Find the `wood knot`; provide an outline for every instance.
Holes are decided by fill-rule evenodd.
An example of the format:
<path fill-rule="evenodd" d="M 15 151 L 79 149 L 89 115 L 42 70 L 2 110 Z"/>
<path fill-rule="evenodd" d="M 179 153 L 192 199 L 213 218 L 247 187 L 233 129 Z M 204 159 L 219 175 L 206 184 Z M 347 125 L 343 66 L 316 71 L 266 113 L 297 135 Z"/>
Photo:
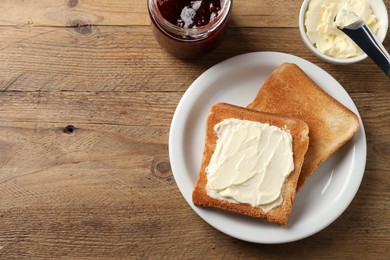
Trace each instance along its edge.
<path fill-rule="evenodd" d="M 77 5 L 79 1 L 77 0 L 68 0 L 68 1 L 67 3 L 68 7 L 73 8 L 73 7 L 77 6 Z"/>
<path fill-rule="evenodd" d="M 90 34 L 92 31 L 92 26 L 90 25 L 83 25 L 85 26 L 81 26 L 75 27 L 75 31 L 81 34 L 85 34 L 83 35 Z"/>
<path fill-rule="evenodd" d="M 68 22 L 69 26 L 74 27 L 74 30 L 79 33 L 82 34 L 86 35 L 92 33 L 93 27 L 91 23 L 83 19 L 73 19 Z"/>
<path fill-rule="evenodd" d="M 67 125 L 69 126 L 66 126 L 63 130 L 64 133 L 69 134 L 74 134 L 78 132 L 79 130 L 79 129 L 72 125 Z"/>
<path fill-rule="evenodd" d="M 152 162 L 151 167 L 151 171 L 153 175 L 157 177 L 168 181 L 172 180 L 172 173 L 171 166 L 169 160 L 161 158 L 155 158 Z"/>

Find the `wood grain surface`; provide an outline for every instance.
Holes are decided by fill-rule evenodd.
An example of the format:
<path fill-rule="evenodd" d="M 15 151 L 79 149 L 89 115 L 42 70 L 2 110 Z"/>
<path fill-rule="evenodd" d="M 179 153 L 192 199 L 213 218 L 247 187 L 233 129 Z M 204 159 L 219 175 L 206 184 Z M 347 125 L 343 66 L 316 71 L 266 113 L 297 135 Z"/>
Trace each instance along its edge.
<path fill-rule="evenodd" d="M 298 31 L 298 14 L 301 1 L 270 1 L 236 0 L 229 29 L 223 43 L 214 52 L 198 60 L 185 61 L 174 58 L 161 49 L 152 34 L 145 0 L 94 0 L 42 1 L 1 0 L 0 8 L 0 259 L 47 259 L 62 258 L 81 259 L 121 258 L 142 259 L 156 258 L 257 259 L 319 259 L 324 258 L 347 259 L 385 259 L 389 257 L 390 238 L 390 80 L 368 59 L 358 64 L 343 66 L 328 64 L 313 56 L 304 46 Z M 303 240 L 279 245 L 252 244 L 232 238 L 214 229 L 200 218 L 183 199 L 173 178 L 168 153 L 168 139 L 170 123 L 178 102 L 191 83 L 204 71 L 221 61 L 236 55 L 255 51 L 273 51 L 289 53 L 307 59 L 330 73 L 348 92 L 357 106 L 363 120 L 367 138 L 367 161 L 364 179 L 355 198 L 345 212 L 327 228 Z M 390 51 L 390 36 L 383 45 Z M 388 11 L 390 11 L 390 0 L 385 0 Z"/>

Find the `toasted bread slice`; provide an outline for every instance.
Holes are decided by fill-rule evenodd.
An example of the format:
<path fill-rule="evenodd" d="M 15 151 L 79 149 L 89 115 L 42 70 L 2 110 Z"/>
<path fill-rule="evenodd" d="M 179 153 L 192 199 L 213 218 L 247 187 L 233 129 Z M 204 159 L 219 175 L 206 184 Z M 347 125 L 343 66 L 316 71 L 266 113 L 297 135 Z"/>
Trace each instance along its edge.
<path fill-rule="evenodd" d="M 224 103 L 218 103 L 211 107 L 206 126 L 206 133 L 202 164 L 200 168 L 198 178 L 192 196 L 194 204 L 198 206 L 209 207 L 214 207 L 268 220 L 279 225 L 283 225 L 287 223 L 292 208 L 295 195 L 297 182 L 306 151 L 307 151 L 309 141 L 308 134 L 309 129 L 306 123 L 300 120 L 272 114 L 268 113 L 260 112 Z M 228 202 L 229 201 L 214 198 L 208 195 L 206 190 L 207 180 L 207 175 L 206 168 L 209 164 L 215 149 L 218 137 L 214 131 L 214 126 L 223 120 L 231 118 L 254 121 L 271 125 L 284 129 L 290 132 L 292 136 L 292 145 L 293 151 L 294 169 L 287 178 L 284 184 L 283 191 L 283 201 L 281 205 L 277 206 L 270 210 L 266 211 L 259 207 L 254 207 L 248 204 Z"/>
<path fill-rule="evenodd" d="M 301 188 L 307 179 L 318 167 L 322 163 L 333 153 L 350 139 L 358 131 L 360 124 L 358 117 L 346 107 L 331 96 L 321 88 L 303 71 L 297 65 L 290 63 L 284 63 L 273 71 L 260 89 L 254 101 L 246 107 L 260 111 L 280 114 L 297 118 L 307 123 L 310 130 L 310 142 L 308 150 L 305 157 L 298 183 L 298 190 Z"/>

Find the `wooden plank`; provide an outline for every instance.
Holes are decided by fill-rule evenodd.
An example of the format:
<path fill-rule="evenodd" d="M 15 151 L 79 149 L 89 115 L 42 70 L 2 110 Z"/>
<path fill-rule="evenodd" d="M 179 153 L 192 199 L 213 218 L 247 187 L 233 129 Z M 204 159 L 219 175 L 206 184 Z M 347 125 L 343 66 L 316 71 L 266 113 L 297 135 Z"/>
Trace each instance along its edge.
<path fill-rule="evenodd" d="M 174 58 L 161 49 L 152 34 L 151 29 L 147 26 L 116 27 L 92 26 L 89 30 L 81 31 L 70 28 L 47 28 L 43 27 L 21 28 L 0 27 L 0 80 L 0 90 L 17 91 L 55 91 L 59 90 L 76 91 L 80 89 L 87 91 L 185 91 L 200 74 L 217 63 L 230 57 L 244 53 L 258 51 L 274 51 L 290 53 L 311 61 L 318 65 L 333 75 L 337 75 L 336 79 L 349 91 L 376 91 L 386 88 L 388 81 L 385 75 L 368 59 L 361 63 L 343 67 L 326 63 L 320 60 L 310 53 L 304 45 L 297 30 L 293 28 L 230 28 L 221 46 L 209 55 L 198 60 L 186 61 Z M 384 45 L 390 50 L 390 43 L 388 39 Z M 337 73 L 340 68 L 346 71 L 342 74 Z"/>
<path fill-rule="evenodd" d="M 138 90 L 183 90 L 194 80 L 193 73 L 191 69 L 192 65 L 180 60 L 173 59 L 160 49 L 151 32 L 150 27 L 92 27 L 89 33 L 85 34 L 73 29 L 61 28 L 7 28 L 1 27 L 0 32 L 5 34 L 0 36 L 1 48 L 0 57 L 4 59 L 0 66 L 3 71 L 0 75 L 0 89 L 15 90 L 50 90 L 76 90 L 81 88 L 85 91 L 106 90 L 106 91 L 119 90 L 133 91 Z M 175 83 L 178 74 L 176 68 L 183 71 L 180 78 L 186 81 Z M 198 74 L 203 69 L 198 64 Z"/>
<path fill-rule="evenodd" d="M 9 122 L 61 123 L 64 128 L 67 124 L 78 126 L 79 123 L 86 123 L 104 125 L 147 126 L 169 126 L 176 107 L 183 93 L 179 92 L 111 92 L 56 92 L 0 92 L 0 122 L 4 123 Z"/>
<path fill-rule="evenodd" d="M 42 1 L 36 0 L 25 1 L 19 0 L 14 1 L 10 0 L 4 0 L 0 6 L 0 25 L 17 26 L 61 26 L 94 25 L 148 25 L 150 21 L 147 9 L 147 0 L 135 0 L 129 1 L 117 0 L 108 2 L 102 0 L 94 1 L 90 0 L 82 1 L 74 0 L 60 1 L 46 0 Z M 234 18 L 233 26 L 252 27 L 256 26 L 289 27 L 297 27 L 297 23 L 296 14 L 299 12 L 300 2 L 294 1 L 258 1 L 254 2 L 243 0 L 234 0 L 233 16 Z"/>
<path fill-rule="evenodd" d="M 44 0 L 32 0 L 28 1 L 18 0 L 3 0 L 0 6 L 0 25 L 15 26 L 66 26 L 89 25 L 118 25 L 122 26 L 131 25 L 148 25 L 150 21 L 147 9 L 146 0 L 134 0 L 130 1 L 118 0 L 113 0 L 108 2 L 103 0 L 68 0 L 64 1 Z M 264 1 L 233 0 L 232 25 L 236 27 L 298 27 L 298 16 L 302 1 L 286 1 L 282 0 Z M 389 11 L 390 9 L 390 0 L 384 0 Z"/>
<path fill-rule="evenodd" d="M 31 0 L 27 1 L 21 0 L 3 0 L 0 6 L 0 25 L 15 26 L 67 26 L 88 25 L 92 24 L 97 25 L 144 25 L 149 24 L 149 19 L 146 7 L 146 0 L 134 0 L 130 1 L 118 0 L 112 0 L 108 2 L 103 0 L 66 0 L 62 1 L 48 0 Z"/>
<path fill-rule="evenodd" d="M 121 193 L 124 188 L 133 186 L 137 189 L 142 189 L 142 185 L 147 185 L 148 181 L 142 182 L 141 175 L 149 178 L 154 177 L 163 181 L 171 181 L 172 176 L 167 155 L 167 144 L 168 132 L 166 127 L 130 126 L 95 124 L 78 124 L 71 132 L 60 123 L 17 123 L 3 124 L 0 128 L 1 147 L 0 194 L 2 201 L 1 211 L 6 211 L 16 208 L 30 208 L 42 206 L 52 208 L 45 200 L 51 200 L 55 208 L 69 205 L 69 203 L 79 204 L 81 202 L 89 206 L 98 205 L 103 202 L 104 196 L 97 191 L 96 187 L 102 190 Z M 84 192 L 85 196 L 78 197 Z M 117 198 L 121 200 L 128 198 Z"/>

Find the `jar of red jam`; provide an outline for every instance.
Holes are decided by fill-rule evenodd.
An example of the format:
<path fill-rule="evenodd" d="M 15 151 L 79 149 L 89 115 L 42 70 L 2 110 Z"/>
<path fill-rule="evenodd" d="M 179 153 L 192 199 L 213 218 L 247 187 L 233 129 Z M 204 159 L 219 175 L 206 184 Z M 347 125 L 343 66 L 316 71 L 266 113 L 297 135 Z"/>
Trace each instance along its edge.
<path fill-rule="evenodd" d="M 176 57 L 187 59 L 196 58 L 204 55 L 217 47 L 220 43 L 226 30 L 232 7 L 232 0 L 148 0 L 148 8 L 152 23 L 153 32 L 159 44 Z"/>

